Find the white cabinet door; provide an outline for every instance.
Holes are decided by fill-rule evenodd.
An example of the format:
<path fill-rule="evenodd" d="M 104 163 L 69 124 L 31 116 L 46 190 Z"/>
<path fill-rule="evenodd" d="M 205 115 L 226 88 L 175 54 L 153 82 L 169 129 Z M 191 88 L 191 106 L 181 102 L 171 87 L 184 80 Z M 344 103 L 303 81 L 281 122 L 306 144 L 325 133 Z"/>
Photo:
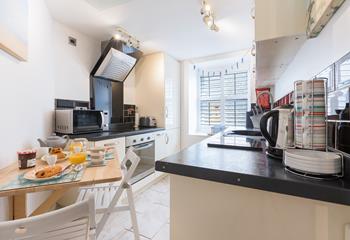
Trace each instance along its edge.
<path fill-rule="evenodd" d="M 170 156 L 180 151 L 180 130 L 179 128 L 177 129 L 166 130 L 165 136 L 166 148 L 167 156 Z"/>
<path fill-rule="evenodd" d="M 97 147 L 104 147 L 105 145 L 106 144 L 115 143 L 117 147 L 117 152 L 119 159 L 120 162 L 124 159 L 125 155 L 125 137 L 120 137 L 122 138 L 108 139 L 109 140 L 96 141 L 94 145 Z"/>
<path fill-rule="evenodd" d="M 179 129 L 174 129 L 168 130 L 161 132 L 157 132 L 155 135 L 155 155 L 156 161 L 172 155 L 180 151 L 180 129 L 178 128 Z"/>
<path fill-rule="evenodd" d="M 166 157 L 167 157 L 167 147 L 166 140 L 165 135 L 166 137 L 165 131 L 160 131 L 162 132 L 156 132 L 155 135 L 155 161 L 160 160 Z"/>
<path fill-rule="evenodd" d="M 157 125 L 162 128 L 165 127 L 165 102 L 164 91 L 165 87 L 164 80 L 164 53 L 156 53 L 148 55 L 142 57 L 138 63 L 135 68 L 135 103 L 138 109 L 140 116 L 154 116 L 157 121 Z"/>
<path fill-rule="evenodd" d="M 165 83 L 164 87 L 165 95 L 164 93 L 165 99 L 165 128 L 170 129 L 179 128 L 180 124 L 180 71 L 181 71 L 180 67 L 180 63 L 175 59 L 165 54 L 164 62 L 165 61 L 164 65 L 165 69 L 164 74 L 164 79 Z"/>
<path fill-rule="evenodd" d="M 306 26 L 308 3 L 308 1 L 300 0 L 255 0 L 255 41 L 261 41 L 278 38 L 297 35 L 305 35 Z M 274 44 L 270 45 L 274 47 Z"/>

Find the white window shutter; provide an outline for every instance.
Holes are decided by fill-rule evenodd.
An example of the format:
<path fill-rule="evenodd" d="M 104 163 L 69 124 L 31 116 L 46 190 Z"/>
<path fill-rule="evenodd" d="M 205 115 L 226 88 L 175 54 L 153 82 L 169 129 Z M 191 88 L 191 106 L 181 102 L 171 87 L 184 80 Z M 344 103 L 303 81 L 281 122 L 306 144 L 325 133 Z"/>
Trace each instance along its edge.
<path fill-rule="evenodd" d="M 245 126 L 246 120 L 246 113 L 248 109 L 248 76 L 247 72 L 238 72 L 236 73 L 229 73 L 203 74 L 199 78 L 199 125 L 199 129 L 215 125 L 222 124 L 226 126 Z"/>

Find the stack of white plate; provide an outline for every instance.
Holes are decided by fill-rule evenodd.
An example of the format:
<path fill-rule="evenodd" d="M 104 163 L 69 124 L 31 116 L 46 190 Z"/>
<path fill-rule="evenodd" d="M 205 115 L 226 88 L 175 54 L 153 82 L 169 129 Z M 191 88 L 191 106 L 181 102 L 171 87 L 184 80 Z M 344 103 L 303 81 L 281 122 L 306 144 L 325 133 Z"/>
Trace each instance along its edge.
<path fill-rule="evenodd" d="M 305 173 L 319 175 L 333 175 L 338 174 L 342 172 L 342 160 L 340 155 L 334 153 L 309 150 L 291 149 L 286 149 L 284 155 L 284 162 L 286 166 L 295 170 Z"/>

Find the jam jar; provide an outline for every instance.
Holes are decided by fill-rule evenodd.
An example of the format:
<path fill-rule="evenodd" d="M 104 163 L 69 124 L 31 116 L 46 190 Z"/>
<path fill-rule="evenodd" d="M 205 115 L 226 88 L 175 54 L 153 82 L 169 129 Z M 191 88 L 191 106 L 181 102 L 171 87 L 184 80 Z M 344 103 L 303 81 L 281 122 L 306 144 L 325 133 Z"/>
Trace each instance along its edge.
<path fill-rule="evenodd" d="M 17 152 L 18 158 L 18 163 L 19 169 L 25 169 L 33 167 L 35 167 L 36 163 L 36 151 L 34 150 L 25 150 Z"/>

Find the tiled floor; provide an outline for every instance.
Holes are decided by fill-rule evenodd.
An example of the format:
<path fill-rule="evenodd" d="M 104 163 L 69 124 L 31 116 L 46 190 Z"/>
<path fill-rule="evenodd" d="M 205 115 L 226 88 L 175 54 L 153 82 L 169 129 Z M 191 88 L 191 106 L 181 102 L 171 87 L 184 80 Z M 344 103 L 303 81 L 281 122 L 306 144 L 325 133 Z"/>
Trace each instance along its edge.
<path fill-rule="evenodd" d="M 170 201 L 169 182 L 169 178 L 166 177 L 149 188 L 135 196 L 135 201 L 138 223 L 142 240 L 169 240 L 169 212 L 170 214 L 169 206 Z M 105 226 L 103 231 L 97 240 L 133 240 L 134 236 L 132 232 L 130 217 L 129 212 L 122 212 L 120 213 L 114 213 Z"/>

